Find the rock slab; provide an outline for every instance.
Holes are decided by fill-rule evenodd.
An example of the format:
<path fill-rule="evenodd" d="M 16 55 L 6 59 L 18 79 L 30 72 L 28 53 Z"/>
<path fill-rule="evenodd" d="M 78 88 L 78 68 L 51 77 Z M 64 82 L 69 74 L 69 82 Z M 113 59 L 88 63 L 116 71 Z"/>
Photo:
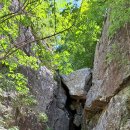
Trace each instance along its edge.
<path fill-rule="evenodd" d="M 85 69 L 82 69 L 75 71 L 69 75 L 67 76 L 62 76 L 63 83 L 66 85 L 69 90 L 71 96 L 85 97 L 87 93 L 87 91 L 88 91 L 90 87 L 91 73 L 91 69 L 87 68 L 83 68 Z"/>

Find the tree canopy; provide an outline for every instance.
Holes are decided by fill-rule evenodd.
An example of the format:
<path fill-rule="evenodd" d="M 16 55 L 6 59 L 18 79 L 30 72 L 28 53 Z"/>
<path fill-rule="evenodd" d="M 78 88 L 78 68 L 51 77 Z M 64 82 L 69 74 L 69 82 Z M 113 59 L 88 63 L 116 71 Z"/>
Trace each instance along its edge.
<path fill-rule="evenodd" d="M 77 0 L 78 1 L 70 0 L 71 1 L 63 0 L 44 0 L 46 1 L 40 0 L 23 0 L 15 1 L 9 0 L 5 0 L 0 2 L 1 6 L 0 21 L 0 34 L 1 38 L 0 43 L 0 58 L 3 64 L 8 64 L 11 68 L 9 69 L 14 69 L 20 64 L 36 68 L 40 65 L 45 65 L 52 70 L 56 68 L 60 69 L 61 72 L 65 73 L 69 73 L 74 70 L 79 69 L 83 67 L 92 67 L 93 63 L 94 53 L 96 44 L 99 39 L 101 31 L 103 21 L 104 7 L 102 7 L 102 3 L 95 1 L 83 0 L 85 1 Z M 37 63 L 39 58 L 40 64 Z M 24 34 L 29 35 L 24 37 Z M 27 51 L 26 47 L 28 49 L 28 53 Z"/>

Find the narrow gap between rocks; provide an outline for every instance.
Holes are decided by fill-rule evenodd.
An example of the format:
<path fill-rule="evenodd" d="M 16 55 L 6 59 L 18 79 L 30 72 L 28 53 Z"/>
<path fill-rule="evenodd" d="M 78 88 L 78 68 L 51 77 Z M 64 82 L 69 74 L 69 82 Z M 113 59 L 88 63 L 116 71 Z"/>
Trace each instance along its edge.
<path fill-rule="evenodd" d="M 69 91 L 69 90 L 66 85 L 62 82 L 62 79 L 61 81 L 61 87 L 65 90 L 67 98 L 67 99 L 65 107 L 68 112 L 69 117 L 70 119 L 69 126 L 69 130 L 81 130 L 81 125 L 77 126 L 74 124 L 74 117 L 77 112 L 76 113 L 76 109 L 72 109 L 71 107 L 74 102 L 76 102 L 76 100 L 71 97 Z"/>

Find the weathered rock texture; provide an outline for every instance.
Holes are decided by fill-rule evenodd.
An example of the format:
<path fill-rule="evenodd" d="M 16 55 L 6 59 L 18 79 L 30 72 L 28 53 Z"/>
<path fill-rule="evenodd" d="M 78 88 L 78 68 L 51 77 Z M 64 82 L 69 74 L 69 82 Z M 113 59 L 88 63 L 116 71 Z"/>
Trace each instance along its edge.
<path fill-rule="evenodd" d="M 117 32 L 111 39 L 108 36 L 108 29 L 110 25 L 109 17 L 108 16 L 103 30 L 101 39 L 96 48 L 95 59 L 94 64 L 93 77 L 92 84 L 93 84 L 88 93 L 84 111 L 84 121 L 83 130 L 125 130 L 130 129 L 129 122 L 129 117 L 130 113 L 129 104 L 130 96 L 129 98 L 130 91 L 129 93 L 130 87 L 130 64 L 129 66 L 130 60 L 130 42 L 129 37 L 130 25 L 126 24 L 120 29 Z"/>
<path fill-rule="evenodd" d="M 48 127 L 54 130 L 69 130 L 69 115 L 67 109 L 65 108 L 67 97 L 65 93 L 65 90 L 62 88 L 60 83 L 57 84 L 56 81 L 54 81 L 52 73 L 45 67 L 40 67 L 42 68 L 38 71 L 34 71 L 28 68 L 23 69 L 23 67 L 21 71 L 28 77 L 28 85 L 31 90 L 31 91 L 35 96 L 37 100 L 37 104 L 35 108 L 35 111 L 43 113 L 41 112 L 43 112 L 47 114 L 48 118 L 48 124 L 47 122 Z M 30 129 L 32 130 L 36 130 L 35 126 Z M 28 129 L 30 128 L 28 125 Z M 37 128 L 37 130 L 41 130 L 39 129 Z M 30 124 L 31 125 L 34 123 Z"/>
<path fill-rule="evenodd" d="M 71 80 L 71 85 L 78 85 L 78 90 L 76 87 L 75 92 L 74 96 L 70 93 L 71 89 L 61 76 L 59 75 L 56 76 L 56 81 L 55 81 L 51 72 L 45 67 L 41 67 L 39 71 L 34 71 L 29 68 L 27 68 L 21 67 L 21 71 L 27 78 L 28 76 L 28 87 L 30 88 L 31 92 L 36 98 L 38 103 L 34 109 L 35 112 L 44 112 L 47 114 L 48 118 L 47 126 L 52 129 L 55 130 L 80 130 L 81 128 L 83 114 L 83 110 L 86 99 L 85 97 L 86 97 L 87 92 L 90 87 L 91 83 L 91 73 L 90 69 L 82 69 L 72 73 L 71 76 L 69 75 L 68 77 L 66 76 L 69 82 Z M 37 130 L 40 130 L 46 127 L 42 126 L 38 121 L 36 117 L 33 114 L 26 118 L 25 122 L 22 122 L 20 125 L 21 130 L 27 130 L 31 128 L 31 130 L 35 130 L 37 127 Z M 74 77 L 72 76 L 76 75 L 76 79 L 72 81 L 70 76 Z M 78 91 L 80 88 L 83 92 L 83 94 L 79 95 Z M 82 99 L 83 95 L 84 93 L 84 99 L 83 97 Z"/>
<path fill-rule="evenodd" d="M 91 80 L 91 70 L 88 68 L 83 68 L 85 69 L 81 69 L 74 72 L 67 76 L 62 76 L 62 79 L 64 83 L 68 88 L 71 96 L 77 96 L 82 98 L 83 97 L 87 98 L 86 97 L 87 91 L 88 91 L 91 85 L 90 84 L 92 83 L 88 82 Z"/>
<path fill-rule="evenodd" d="M 70 127 L 69 130 L 78 130 L 76 129 L 80 130 L 81 128 L 81 126 L 83 118 L 82 119 L 83 115 L 83 110 L 86 99 L 86 95 L 91 86 L 91 77 L 92 79 L 91 70 L 88 68 L 83 68 L 85 69 L 81 69 L 74 72 L 67 76 L 61 76 L 63 84 L 68 90 L 70 98 L 69 100 L 70 100 L 68 104 L 67 104 L 69 108 L 67 109 L 70 111 L 71 115 Z"/>
<path fill-rule="evenodd" d="M 130 87 L 128 87 L 124 89 L 111 99 L 107 107 L 101 115 L 101 117 L 100 117 L 96 126 L 93 130 L 117 130 L 115 129 L 120 130 L 129 130 L 130 128 L 130 124 L 128 124 L 129 120 L 130 108 Z"/>

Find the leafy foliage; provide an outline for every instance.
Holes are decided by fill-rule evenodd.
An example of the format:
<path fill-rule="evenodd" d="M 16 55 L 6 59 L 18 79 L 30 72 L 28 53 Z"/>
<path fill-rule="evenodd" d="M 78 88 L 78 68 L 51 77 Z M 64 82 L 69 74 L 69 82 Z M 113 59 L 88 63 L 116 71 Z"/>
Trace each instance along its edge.
<path fill-rule="evenodd" d="M 124 26 L 128 23 L 130 22 L 130 1 L 126 0 L 109 0 L 107 4 L 108 4 L 108 6 L 110 9 L 110 20 L 111 24 L 109 30 L 109 34 L 111 38 L 114 34 L 115 34 L 117 30 Z"/>
<path fill-rule="evenodd" d="M 100 37 L 101 30 L 103 21 L 103 15 L 105 10 L 105 6 L 101 6 L 103 5 L 97 2 L 99 1 L 82 1 L 81 8 L 75 7 L 72 9 L 73 16 L 71 17 L 74 19 L 76 19 L 75 24 L 67 33 L 63 34 L 61 34 L 57 41 L 58 45 L 57 44 L 54 58 L 56 62 L 54 63 L 57 64 L 62 73 L 70 73 L 71 71 L 79 69 L 85 67 L 91 67 L 92 69 L 95 49 L 96 44 L 98 41 Z M 68 13 L 63 10 L 62 15 L 62 17 L 68 17 Z M 79 14 L 77 15 L 74 14 Z M 70 24 L 70 19 L 69 22 Z"/>
<path fill-rule="evenodd" d="M 15 66 L 22 64 L 26 66 L 31 66 L 36 69 L 38 67 L 37 63 L 37 59 L 41 60 L 39 65 L 45 65 L 49 68 L 54 70 L 57 65 L 61 72 L 65 73 L 69 73 L 74 70 L 84 67 L 93 67 L 93 62 L 95 46 L 98 41 L 100 37 L 104 16 L 105 12 L 110 8 L 110 15 L 111 25 L 109 31 L 111 37 L 116 31 L 118 29 L 126 23 L 129 22 L 129 1 L 125 0 L 111 0 L 107 1 L 95 0 L 78 1 L 75 5 L 76 1 L 69 1 L 69 2 L 65 0 L 61 1 L 56 1 L 48 0 L 44 1 L 40 0 L 34 0 L 28 1 L 21 0 L 19 4 L 13 6 L 11 1 L 6 0 L 1 2 L 3 6 L 1 10 L 0 17 L 1 17 L 0 24 L 1 39 L 0 44 L 0 57 L 11 65 L 9 61 L 13 62 L 12 64 L 16 63 Z M 23 26 L 26 28 L 30 28 L 34 38 L 26 41 L 22 41 L 22 43 L 17 42 L 15 43 L 22 30 L 21 31 L 21 26 Z M 31 53 L 29 58 L 25 51 L 18 50 L 18 48 L 22 48 L 30 43 Z"/>
<path fill-rule="evenodd" d="M 32 66 L 32 61 L 34 65 L 33 67 L 37 66 L 37 61 L 35 57 L 41 61 L 39 65 L 45 65 L 52 69 L 53 69 L 57 66 L 63 73 L 69 73 L 74 70 L 84 67 L 92 67 L 94 54 L 95 46 L 100 36 L 101 29 L 104 9 L 98 1 L 88 1 L 90 0 L 80 2 L 80 0 L 78 4 L 73 4 L 77 2 L 71 1 L 67 2 L 66 0 L 60 1 L 44 1 L 40 0 L 24 1 L 21 0 L 19 5 L 15 7 L 11 5 L 11 1 L 7 1 L 3 2 L 3 6 L 1 16 L 1 30 L 3 36 L 1 40 L 1 58 L 5 59 L 5 58 L 9 60 L 8 57 L 12 57 L 11 61 L 14 63 Z M 16 42 L 17 46 L 13 44 L 17 41 L 17 38 L 21 32 L 21 25 L 27 28 L 29 27 L 31 29 L 34 39 L 30 41 L 23 41 L 26 43 L 17 43 Z M 31 44 L 31 54 L 34 56 L 29 58 L 24 52 L 18 50 L 17 48 L 21 48 L 27 44 Z M 11 6 L 11 10 L 10 12 L 9 6 Z M 14 11 L 12 14 L 12 9 Z M 97 12 L 96 10 L 100 10 Z"/>
<path fill-rule="evenodd" d="M 17 127 L 11 127 L 13 128 L 9 128 L 9 130 L 19 130 L 19 128 Z"/>

